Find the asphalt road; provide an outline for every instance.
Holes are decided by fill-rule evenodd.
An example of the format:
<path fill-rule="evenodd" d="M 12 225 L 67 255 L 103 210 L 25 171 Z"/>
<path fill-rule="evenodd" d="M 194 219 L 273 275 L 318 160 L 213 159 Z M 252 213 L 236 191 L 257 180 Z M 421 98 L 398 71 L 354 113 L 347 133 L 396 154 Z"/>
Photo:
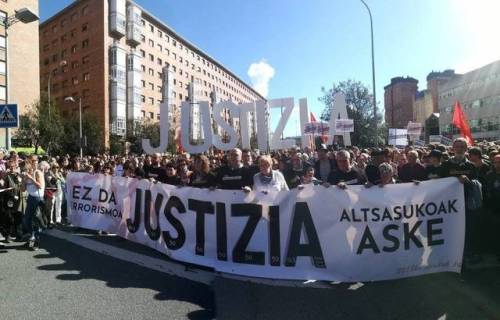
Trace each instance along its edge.
<path fill-rule="evenodd" d="M 16 243 L 0 250 L 0 319 L 157 319 L 391 319 L 500 319 L 500 265 L 494 256 L 487 256 L 485 261 L 462 275 L 450 274 L 437 274 L 395 281 L 387 281 L 354 286 L 350 284 L 325 284 L 323 289 L 307 287 L 273 286 L 213 276 L 212 286 L 156 271 L 114 258 L 105 253 L 99 253 L 52 236 L 43 236 L 42 249 L 36 252 L 28 251 Z M 115 237 L 98 237 L 92 234 L 77 235 L 98 243 L 104 243 L 149 257 L 167 259 L 154 251 Z"/>

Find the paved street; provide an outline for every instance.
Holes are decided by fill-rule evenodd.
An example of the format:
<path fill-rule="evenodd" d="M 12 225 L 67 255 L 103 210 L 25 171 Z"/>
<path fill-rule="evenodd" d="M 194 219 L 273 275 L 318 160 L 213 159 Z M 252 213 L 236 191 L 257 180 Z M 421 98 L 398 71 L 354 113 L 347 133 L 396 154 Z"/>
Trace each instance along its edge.
<path fill-rule="evenodd" d="M 500 266 L 493 256 L 487 256 L 485 261 L 462 276 L 451 274 L 438 274 L 396 281 L 366 283 L 362 285 L 317 283 L 309 285 L 287 282 L 282 286 L 270 285 L 217 277 L 209 270 L 203 270 L 198 274 L 183 266 L 176 271 L 171 267 L 168 272 L 185 272 L 192 280 L 187 280 L 112 257 L 114 251 L 129 252 L 136 255 L 146 264 L 149 260 L 171 262 L 159 253 L 113 236 L 99 237 L 91 233 L 74 234 L 75 230 L 65 230 L 69 233 L 57 231 L 57 236 L 43 236 L 42 249 L 36 252 L 26 251 L 19 243 L 9 244 L 7 248 L 0 251 L 0 290 L 3 296 L 0 301 L 1 319 L 210 319 L 215 317 L 219 319 L 500 319 Z M 80 246 L 61 238 L 66 236 L 72 241 L 84 239 Z M 208 279 L 212 286 L 202 283 Z M 93 244 L 98 252 L 89 249 Z M 311 285 L 326 288 L 312 288 Z"/>

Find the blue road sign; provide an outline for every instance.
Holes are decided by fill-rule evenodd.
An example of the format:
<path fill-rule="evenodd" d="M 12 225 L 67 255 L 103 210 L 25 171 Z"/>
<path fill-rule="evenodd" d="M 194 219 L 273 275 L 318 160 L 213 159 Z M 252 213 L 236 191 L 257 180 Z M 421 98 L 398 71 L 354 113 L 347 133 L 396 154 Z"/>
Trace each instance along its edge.
<path fill-rule="evenodd" d="M 0 128 L 17 128 L 19 123 L 18 118 L 18 111 L 17 104 L 9 104 L 5 105 L 0 105 Z"/>

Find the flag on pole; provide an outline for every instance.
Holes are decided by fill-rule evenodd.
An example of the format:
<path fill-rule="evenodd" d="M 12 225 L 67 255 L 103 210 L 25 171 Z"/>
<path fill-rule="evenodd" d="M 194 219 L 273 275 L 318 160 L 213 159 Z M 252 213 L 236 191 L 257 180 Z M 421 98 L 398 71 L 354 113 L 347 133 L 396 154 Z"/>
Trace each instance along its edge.
<path fill-rule="evenodd" d="M 310 121 L 313 122 L 317 122 L 317 121 L 316 117 L 315 117 L 313 112 L 310 112 Z"/>
<path fill-rule="evenodd" d="M 452 124 L 456 126 L 460 131 L 461 135 L 465 138 L 470 145 L 473 145 L 474 142 L 472 137 L 470 128 L 466 117 L 459 102 L 457 100 L 454 107 L 454 111 L 453 115 Z"/>

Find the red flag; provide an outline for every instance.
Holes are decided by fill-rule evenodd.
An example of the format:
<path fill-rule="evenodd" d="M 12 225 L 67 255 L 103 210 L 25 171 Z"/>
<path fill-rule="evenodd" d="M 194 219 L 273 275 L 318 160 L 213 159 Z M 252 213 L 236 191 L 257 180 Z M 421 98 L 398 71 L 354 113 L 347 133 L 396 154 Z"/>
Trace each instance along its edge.
<path fill-rule="evenodd" d="M 313 113 L 314 112 L 310 112 L 310 118 L 311 120 L 309 121 L 313 122 L 317 122 L 316 118 Z"/>
<path fill-rule="evenodd" d="M 465 138 L 470 145 L 473 145 L 473 140 L 467 118 L 466 117 L 459 102 L 457 100 L 454 108 L 454 112 L 452 122 L 460 131 L 461 135 Z"/>

